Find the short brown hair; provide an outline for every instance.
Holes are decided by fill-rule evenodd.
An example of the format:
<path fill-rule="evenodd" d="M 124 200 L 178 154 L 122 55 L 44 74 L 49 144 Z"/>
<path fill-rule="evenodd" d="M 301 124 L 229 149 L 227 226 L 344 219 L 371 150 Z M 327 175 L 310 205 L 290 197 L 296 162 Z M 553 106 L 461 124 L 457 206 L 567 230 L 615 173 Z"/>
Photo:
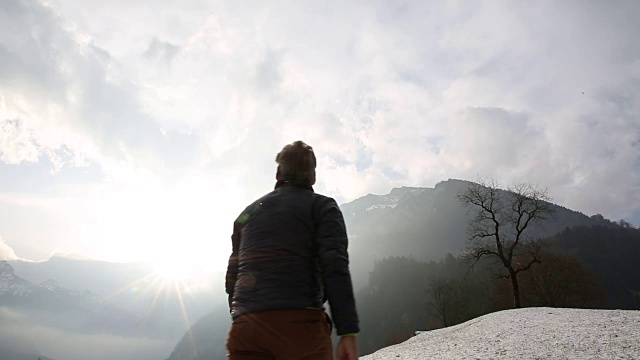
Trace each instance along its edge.
<path fill-rule="evenodd" d="M 311 184 L 315 183 L 315 178 L 316 158 L 314 153 L 312 147 L 301 141 L 295 141 L 295 142 L 287 145 L 276 155 L 276 162 L 281 176 L 286 177 L 291 177 L 300 180 L 306 180 Z"/>

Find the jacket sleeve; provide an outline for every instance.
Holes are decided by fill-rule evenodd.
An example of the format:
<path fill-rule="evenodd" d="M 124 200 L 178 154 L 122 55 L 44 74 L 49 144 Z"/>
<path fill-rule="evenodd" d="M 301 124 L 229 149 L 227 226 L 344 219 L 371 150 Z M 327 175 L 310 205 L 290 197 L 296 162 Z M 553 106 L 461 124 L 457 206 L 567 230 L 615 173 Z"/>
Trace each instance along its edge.
<path fill-rule="evenodd" d="M 225 282 L 226 293 L 228 294 L 228 301 L 230 310 L 232 310 L 232 306 L 234 290 L 237 279 L 238 271 L 238 256 L 241 234 L 241 227 L 238 221 L 234 221 L 234 226 L 233 233 L 231 237 L 232 241 L 232 253 L 229 259 L 226 275 Z"/>
<path fill-rule="evenodd" d="M 335 200 L 328 198 L 321 198 L 320 209 L 316 213 L 317 218 L 316 225 L 316 242 L 325 295 L 329 304 L 338 335 L 359 333 L 359 325 L 349 267 L 349 261 L 347 249 L 348 241 L 343 216 Z"/>

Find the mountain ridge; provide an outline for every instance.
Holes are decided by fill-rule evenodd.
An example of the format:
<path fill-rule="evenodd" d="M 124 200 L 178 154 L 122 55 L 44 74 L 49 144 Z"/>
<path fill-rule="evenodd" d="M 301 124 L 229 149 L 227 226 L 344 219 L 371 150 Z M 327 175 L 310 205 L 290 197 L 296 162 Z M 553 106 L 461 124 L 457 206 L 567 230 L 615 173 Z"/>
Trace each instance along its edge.
<path fill-rule="evenodd" d="M 355 287 L 361 287 L 365 283 L 376 259 L 391 256 L 404 256 L 413 257 L 419 260 L 439 260 L 448 253 L 457 254 L 465 250 L 468 237 L 466 229 L 474 214 L 474 210 L 463 207 L 456 196 L 475 183 L 465 180 L 449 179 L 438 183 L 432 188 L 410 187 L 395 188 L 385 195 L 368 195 L 341 206 L 343 211 L 349 237 L 350 258 Z M 542 227 L 530 229 L 529 235 L 535 238 L 542 238 L 554 235 L 568 227 L 610 224 L 602 218 L 597 216 L 590 217 L 584 214 L 550 202 L 555 212 L 555 220 L 549 221 Z"/>

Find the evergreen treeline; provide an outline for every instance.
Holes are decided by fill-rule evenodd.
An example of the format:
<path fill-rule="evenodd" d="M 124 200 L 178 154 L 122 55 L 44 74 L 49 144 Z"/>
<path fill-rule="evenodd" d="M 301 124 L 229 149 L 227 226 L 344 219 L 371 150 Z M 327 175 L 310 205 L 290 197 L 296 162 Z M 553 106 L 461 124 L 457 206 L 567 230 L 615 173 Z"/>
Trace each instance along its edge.
<path fill-rule="evenodd" d="M 621 220 L 620 222 L 607 225 L 597 225 L 589 227 L 582 226 L 566 229 L 549 240 L 549 251 L 560 254 L 576 257 L 582 265 L 596 276 L 598 282 L 605 288 L 605 299 L 599 307 L 609 309 L 627 309 L 640 310 L 640 229 L 633 228 L 627 223 Z"/>
<path fill-rule="evenodd" d="M 448 254 L 442 261 L 421 262 L 407 257 L 392 257 L 376 261 L 367 286 L 357 292 L 356 296 L 361 322 L 361 333 L 359 337 L 359 343 L 362 354 L 368 354 L 380 348 L 404 341 L 414 335 L 416 330 L 427 330 L 442 327 L 445 320 L 447 326 L 466 321 L 488 312 L 489 286 L 489 275 L 484 271 L 469 271 L 465 263 Z"/>
<path fill-rule="evenodd" d="M 361 354 L 368 354 L 381 348 L 407 340 L 419 330 L 428 330 L 454 325 L 491 312 L 511 308 L 513 304 L 507 278 L 497 278 L 496 264 L 485 260 L 470 269 L 469 264 L 449 254 L 443 260 L 425 262 L 406 257 L 390 257 L 376 261 L 367 285 L 356 294 L 362 329 L 359 338 Z M 616 226 L 600 226 L 568 228 L 556 236 L 542 240 L 546 249 L 541 263 L 520 274 L 522 306 L 547 306 L 558 307 L 640 309 L 640 230 L 611 223 Z"/>

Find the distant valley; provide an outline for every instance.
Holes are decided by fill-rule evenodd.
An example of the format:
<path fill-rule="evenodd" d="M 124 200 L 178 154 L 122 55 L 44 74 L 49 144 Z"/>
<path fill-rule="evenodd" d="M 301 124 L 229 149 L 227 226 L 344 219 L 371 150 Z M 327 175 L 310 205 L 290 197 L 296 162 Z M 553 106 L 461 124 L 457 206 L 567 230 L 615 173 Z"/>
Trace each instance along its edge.
<path fill-rule="evenodd" d="M 47 261 L 38 263 L 22 261 L 0 261 L 0 346 L 11 351 L 32 353 L 37 349 L 54 349 L 41 355 L 68 360 L 83 358 L 83 346 L 94 347 L 99 350 L 94 359 L 156 359 L 166 357 L 184 332 L 198 319 L 215 308 L 217 303 L 214 287 L 222 294 L 221 273 L 207 278 L 192 279 L 193 283 L 164 283 L 162 279 L 155 276 L 151 267 L 140 264 L 126 264 L 54 257 Z M 51 339 L 76 339 L 84 344 L 75 350 Z M 33 336 L 34 331 L 49 335 L 39 340 Z M 110 345 L 121 343 L 121 352 Z"/>

